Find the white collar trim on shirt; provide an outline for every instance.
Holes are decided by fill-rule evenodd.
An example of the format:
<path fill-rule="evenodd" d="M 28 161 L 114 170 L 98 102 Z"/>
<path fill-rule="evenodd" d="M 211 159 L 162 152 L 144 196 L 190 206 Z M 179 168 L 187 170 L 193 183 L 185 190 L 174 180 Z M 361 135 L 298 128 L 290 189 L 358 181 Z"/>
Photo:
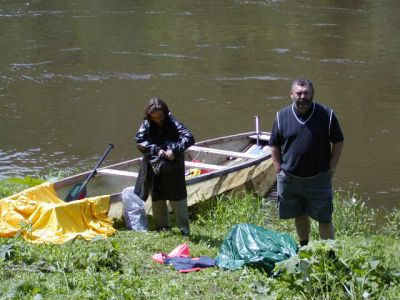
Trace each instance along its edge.
<path fill-rule="evenodd" d="M 315 110 L 315 102 L 313 102 L 313 106 L 312 111 L 310 115 L 305 121 L 301 121 L 296 114 L 294 108 L 294 102 L 292 105 L 292 110 L 293 114 L 298 122 L 303 125 L 307 122 L 309 121 L 313 114 Z"/>

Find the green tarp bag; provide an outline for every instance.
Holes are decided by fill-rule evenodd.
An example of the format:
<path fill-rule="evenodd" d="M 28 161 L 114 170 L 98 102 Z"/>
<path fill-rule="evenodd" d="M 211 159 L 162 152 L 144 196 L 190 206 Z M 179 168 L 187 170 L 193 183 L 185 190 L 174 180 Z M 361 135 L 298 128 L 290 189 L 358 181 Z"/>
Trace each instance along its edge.
<path fill-rule="evenodd" d="M 216 265 L 220 268 L 233 270 L 241 268 L 245 265 L 261 267 L 268 272 L 272 271 L 276 263 L 287 259 L 297 254 L 298 247 L 295 241 L 291 235 L 277 232 L 260 227 L 253 224 L 242 223 L 234 226 L 229 232 L 221 246 L 220 251 L 216 259 Z"/>

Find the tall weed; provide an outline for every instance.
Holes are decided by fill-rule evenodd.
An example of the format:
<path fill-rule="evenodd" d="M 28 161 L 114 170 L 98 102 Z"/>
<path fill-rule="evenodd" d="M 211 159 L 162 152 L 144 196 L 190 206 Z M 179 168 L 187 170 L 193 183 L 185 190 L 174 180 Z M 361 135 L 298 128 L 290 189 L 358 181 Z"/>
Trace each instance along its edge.
<path fill-rule="evenodd" d="M 335 192 L 333 220 L 335 227 L 336 237 L 357 236 L 367 236 L 376 233 L 378 228 L 376 222 L 377 212 L 373 209 L 366 206 L 364 202 L 360 200 L 358 195 L 349 191 L 343 195 Z"/>

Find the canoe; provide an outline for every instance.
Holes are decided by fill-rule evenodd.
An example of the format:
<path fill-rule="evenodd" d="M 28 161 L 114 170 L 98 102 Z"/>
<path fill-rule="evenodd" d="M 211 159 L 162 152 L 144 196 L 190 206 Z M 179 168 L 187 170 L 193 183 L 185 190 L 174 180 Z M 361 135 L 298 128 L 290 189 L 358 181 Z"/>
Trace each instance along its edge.
<path fill-rule="evenodd" d="M 270 148 L 268 144 L 270 133 L 266 132 L 246 132 L 202 141 L 195 144 L 185 151 L 185 163 L 186 181 L 188 196 L 188 207 L 226 192 L 233 192 L 250 191 L 264 196 L 275 182 L 275 173 L 272 162 Z M 120 218 L 123 214 L 121 193 L 124 188 L 134 186 L 138 175 L 141 158 L 137 158 L 97 169 L 97 174 L 87 185 L 87 196 L 110 195 L 110 205 L 108 213 L 109 218 Z M 68 177 L 54 183 L 54 187 L 59 197 L 63 200 L 74 184 L 84 181 L 91 171 Z M 146 203 L 146 212 L 151 213 L 151 203 L 150 196 Z"/>

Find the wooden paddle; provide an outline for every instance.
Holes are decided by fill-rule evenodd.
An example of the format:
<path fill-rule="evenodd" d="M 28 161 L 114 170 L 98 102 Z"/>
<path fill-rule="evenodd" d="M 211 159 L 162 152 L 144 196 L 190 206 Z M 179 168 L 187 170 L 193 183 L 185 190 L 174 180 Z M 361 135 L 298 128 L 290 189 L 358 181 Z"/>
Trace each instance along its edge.
<path fill-rule="evenodd" d="M 82 199 L 86 197 L 87 191 L 86 186 L 90 179 L 94 177 L 97 173 L 97 169 L 114 146 L 111 142 L 105 152 L 96 165 L 92 171 L 83 183 L 79 183 L 74 185 L 68 194 L 65 199 L 66 202 L 70 202 L 70 201 Z"/>

